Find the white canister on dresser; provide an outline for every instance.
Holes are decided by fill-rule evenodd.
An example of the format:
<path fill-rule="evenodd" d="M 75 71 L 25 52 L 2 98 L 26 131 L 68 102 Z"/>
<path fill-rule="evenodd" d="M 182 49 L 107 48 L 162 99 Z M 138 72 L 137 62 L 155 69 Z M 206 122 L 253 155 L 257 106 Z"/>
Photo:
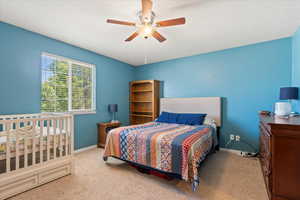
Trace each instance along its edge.
<path fill-rule="evenodd" d="M 275 115 L 281 116 L 285 116 L 290 114 L 292 110 L 292 107 L 290 102 L 278 102 L 276 103 L 275 104 Z"/>

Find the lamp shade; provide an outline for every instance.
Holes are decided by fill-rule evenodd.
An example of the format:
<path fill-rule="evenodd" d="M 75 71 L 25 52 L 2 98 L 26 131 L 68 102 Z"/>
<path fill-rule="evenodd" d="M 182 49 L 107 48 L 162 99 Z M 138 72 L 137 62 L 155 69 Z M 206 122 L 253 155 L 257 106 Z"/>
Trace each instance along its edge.
<path fill-rule="evenodd" d="M 118 105 L 116 104 L 109 104 L 108 107 L 108 111 L 112 113 L 118 112 Z"/>
<path fill-rule="evenodd" d="M 280 100 L 285 100 L 298 99 L 298 88 L 296 87 L 282 87 L 284 88 L 280 88 Z"/>

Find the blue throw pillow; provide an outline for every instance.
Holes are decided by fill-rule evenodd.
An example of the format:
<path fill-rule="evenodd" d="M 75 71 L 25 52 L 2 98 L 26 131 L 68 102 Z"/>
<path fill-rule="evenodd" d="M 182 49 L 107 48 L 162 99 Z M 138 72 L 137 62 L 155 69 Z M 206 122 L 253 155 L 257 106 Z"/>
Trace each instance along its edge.
<path fill-rule="evenodd" d="M 174 113 L 168 113 L 168 123 L 177 123 L 177 120 L 178 114 Z"/>
<path fill-rule="evenodd" d="M 178 124 L 195 125 L 202 125 L 204 121 L 207 114 L 178 114 L 177 121 Z"/>
<path fill-rule="evenodd" d="M 167 123 L 168 121 L 168 113 L 166 112 L 162 112 L 159 117 L 158 117 L 156 121 L 158 122 Z"/>
<path fill-rule="evenodd" d="M 174 113 L 164 112 L 162 112 L 156 121 L 158 122 L 167 123 L 177 123 L 177 118 L 178 114 Z"/>

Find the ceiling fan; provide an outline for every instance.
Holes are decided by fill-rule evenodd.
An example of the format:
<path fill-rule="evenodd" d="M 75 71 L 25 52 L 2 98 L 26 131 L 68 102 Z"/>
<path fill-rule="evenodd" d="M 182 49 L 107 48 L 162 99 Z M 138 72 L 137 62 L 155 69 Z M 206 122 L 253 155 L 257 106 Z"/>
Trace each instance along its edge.
<path fill-rule="evenodd" d="M 142 9 L 138 14 L 139 21 L 138 23 L 123 21 L 111 19 L 107 19 L 107 23 L 117 24 L 122 25 L 130 26 L 134 26 L 138 28 L 138 30 L 131 35 L 125 40 L 126 42 L 131 41 L 139 35 L 143 35 L 145 39 L 149 38 L 151 36 L 155 38 L 160 42 L 163 42 L 167 39 L 157 31 L 157 28 L 164 27 L 173 26 L 178 25 L 185 24 L 185 18 L 179 18 L 167 20 L 162 21 L 154 22 L 155 14 L 152 10 L 153 3 L 152 0 L 142 0 Z"/>

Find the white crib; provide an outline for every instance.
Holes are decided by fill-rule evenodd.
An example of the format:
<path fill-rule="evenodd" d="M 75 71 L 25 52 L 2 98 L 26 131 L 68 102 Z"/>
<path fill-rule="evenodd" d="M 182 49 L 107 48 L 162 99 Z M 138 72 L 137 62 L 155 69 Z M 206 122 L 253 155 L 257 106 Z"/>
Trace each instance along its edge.
<path fill-rule="evenodd" d="M 0 200 L 4 199 L 17 194 L 67 175 L 72 173 L 73 169 L 74 136 L 73 131 L 73 116 L 66 114 L 26 114 L 22 115 L 0 115 Z"/>

